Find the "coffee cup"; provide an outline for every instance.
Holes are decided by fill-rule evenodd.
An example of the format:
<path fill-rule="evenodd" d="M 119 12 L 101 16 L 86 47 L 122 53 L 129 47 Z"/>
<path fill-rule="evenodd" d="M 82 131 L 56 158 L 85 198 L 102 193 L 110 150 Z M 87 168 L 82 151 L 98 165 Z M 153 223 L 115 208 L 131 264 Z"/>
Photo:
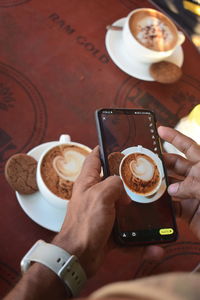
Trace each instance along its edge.
<path fill-rule="evenodd" d="M 156 10 L 148 8 L 141 8 L 133 11 L 126 17 L 124 26 L 123 27 L 122 36 L 125 53 L 132 59 L 136 59 L 144 63 L 152 63 L 161 61 L 172 55 L 176 48 L 184 42 L 185 38 L 184 34 L 180 31 L 178 31 L 174 23 L 166 16 L 162 13 Z"/>
<path fill-rule="evenodd" d="M 36 176 L 39 191 L 43 195 L 44 199 L 55 207 L 65 209 L 67 206 L 67 204 L 71 197 L 73 185 L 75 181 L 79 175 L 84 161 L 87 155 L 91 152 L 90 148 L 82 144 L 76 142 L 72 142 L 69 135 L 61 135 L 59 140 L 52 143 L 42 154 L 38 162 Z"/>
<path fill-rule="evenodd" d="M 162 163 L 160 159 L 157 154 L 148 149 L 139 145 L 135 147 L 128 148 L 121 153 L 126 153 L 122 160 L 120 164 L 119 170 L 120 178 L 122 179 L 125 190 L 132 200 L 135 200 L 136 197 L 153 197 L 157 193 L 161 186 L 163 177 L 163 172 Z"/>

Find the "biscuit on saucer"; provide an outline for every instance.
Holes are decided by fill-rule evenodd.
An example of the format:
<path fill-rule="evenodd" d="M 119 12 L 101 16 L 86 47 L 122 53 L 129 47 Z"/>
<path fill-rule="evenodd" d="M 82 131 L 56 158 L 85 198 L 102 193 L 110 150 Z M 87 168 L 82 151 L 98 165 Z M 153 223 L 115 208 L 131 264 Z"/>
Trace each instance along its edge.
<path fill-rule="evenodd" d="M 153 78 L 158 82 L 168 84 L 173 83 L 179 80 L 182 75 L 182 71 L 181 68 L 174 64 L 170 62 L 164 61 L 160 61 L 162 62 L 159 62 L 151 64 L 150 69 L 150 73 Z"/>
<path fill-rule="evenodd" d="M 36 181 L 36 175 L 37 161 L 32 157 L 26 154 L 20 153 L 19 153 L 10 157 L 6 163 L 5 168 L 5 175 L 6 179 L 11 187 L 16 191 L 22 194 L 31 194 L 37 191 L 38 189 Z"/>
<path fill-rule="evenodd" d="M 108 155 L 108 161 L 110 173 L 110 175 L 119 175 L 119 169 L 120 163 L 124 156 L 125 155 L 120 152 L 113 152 Z"/>

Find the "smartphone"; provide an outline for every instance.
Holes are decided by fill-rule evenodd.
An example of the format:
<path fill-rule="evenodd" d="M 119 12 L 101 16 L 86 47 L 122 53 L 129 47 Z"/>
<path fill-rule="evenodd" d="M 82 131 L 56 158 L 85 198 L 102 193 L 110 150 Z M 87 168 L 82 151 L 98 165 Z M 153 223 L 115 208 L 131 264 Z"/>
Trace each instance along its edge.
<path fill-rule="evenodd" d="M 100 153 L 104 175 L 106 177 L 114 174 L 120 176 L 124 189 L 123 195 L 116 207 L 116 220 L 114 228 L 114 235 L 117 242 L 126 245 L 143 245 L 176 241 L 178 233 L 171 198 L 167 192 L 168 182 L 165 169 L 162 158 L 161 145 L 157 131 L 155 114 L 152 111 L 140 109 L 126 109 L 106 108 L 95 111 L 95 116 L 100 148 Z"/>

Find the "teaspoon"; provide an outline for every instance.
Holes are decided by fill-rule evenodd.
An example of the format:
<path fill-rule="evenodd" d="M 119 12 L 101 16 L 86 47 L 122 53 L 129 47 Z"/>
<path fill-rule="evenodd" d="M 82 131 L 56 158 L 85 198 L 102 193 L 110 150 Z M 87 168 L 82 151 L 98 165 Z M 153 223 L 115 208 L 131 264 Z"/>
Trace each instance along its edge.
<path fill-rule="evenodd" d="M 106 28 L 108 31 L 109 29 L 114 30 L 120 31 L 124 28 L 121 26 L 111 25 L 107 25 Z"/>

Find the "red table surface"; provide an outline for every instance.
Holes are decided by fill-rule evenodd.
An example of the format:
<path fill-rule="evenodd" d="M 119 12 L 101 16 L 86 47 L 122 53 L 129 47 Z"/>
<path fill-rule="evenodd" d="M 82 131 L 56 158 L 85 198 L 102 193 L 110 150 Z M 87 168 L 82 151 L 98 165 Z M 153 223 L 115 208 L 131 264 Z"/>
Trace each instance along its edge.
<path fill-rule="evenodd" d="M 25 153 L 34 147 L 44 142 L 55 140 L 63 133 L 70 134 L 73 141 L 81 142 L 93 148 L 98 142 L 94 118 L 94 111 L 99 108 L 108 107 L 143 108 L 154 110 L 156 114 L 159 124 L 175 126 L 180 118 L 188 114 L 194 106 L 200 102 L 200 73 L 199 54 L 188 38 L 183 45 L 184 54 L 183 75 L 179 82 L 169 85 L 164 85 L 154 82 L 142 81 L 129 76 L 118 68 L 109 57 L 105 47 L 105 41 L 106 25 L 110 24 L 120 18 L 124 17 L 133 9 L 140 7 L 151 7 L 148 1 L 120 0 L 76 0 L 70 1 L 62 0 L 58 1 L 48 0 L 0 0 L 0 190 L 1 194 L 0 229 L 0 296 L 4 295 L 14 284 L 20 275 L 19 263 L 21 258 L 34 242 L 40 238 L 49 241 L 53 238 L 54 233 L 41 227 L 32 221 L 23 211 L 17 201 L 15 194 L 8 185 L 4 176 L 4 166 L 7 159 L 12 155 L 19 152 Z M 180 233 L 178 241 L 165 246 L 166 250 L 164 258 L 154 263 L 144 261 L 141 257 L 141 250 L 135 249 L 117 248 L 108 254 L 98 274 L 89 280 L 81 295 L 85 296 L 97 288 L 109 282 L 137 278 L 148 275 L 173 271 L 188 271 L 193 269 L 199 261 L 200 245 L 185 224 L 179 221 Z"/>

